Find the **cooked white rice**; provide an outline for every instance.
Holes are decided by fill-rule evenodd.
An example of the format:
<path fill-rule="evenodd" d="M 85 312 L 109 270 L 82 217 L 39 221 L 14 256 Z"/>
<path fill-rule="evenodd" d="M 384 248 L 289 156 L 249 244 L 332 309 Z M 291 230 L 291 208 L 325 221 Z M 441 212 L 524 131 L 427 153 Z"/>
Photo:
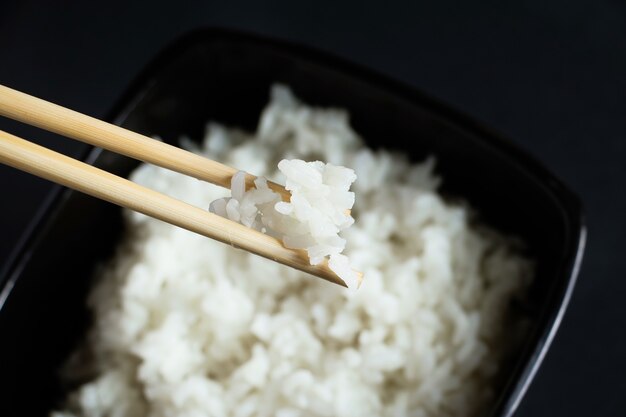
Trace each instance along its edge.
<path fill-rule="evenodd" d="M 357 179 L 354 171 L 348 168 L 324 163 L 320 161 L 308 162 L 297 159 L 290 160 L 284 159 L 278 163 L 278 169 L 285 177 L 285 189 L 290 192 L 290 202 L 282 201 L 280 195 L 269 188 L 265 177 L 255 179 L 255 188 L 246 191 L 246 172 L 238 171 L 231 179 L 231 196 L 218 199 L 210 203 L 210 211 L 231 220 L 279 238 L 287 248 L 306 250 L 311 265 L 318 265 L 327 258 L 330 269 L 342 279 L 348 288 L 357 289 L 360 281 L 359 273 L 352 269 L 348 258 L 341 254 L 345 248 L 346 240 L 340 237 L 339 233 L 352 225 L 354 220 L 350 212 L 355 200 L 355 194 L 349 191 L 351 184 Z"/>
<path fill-rule="evenodd" d="M 270 179 L 277 179 L 277 162 L 284 158 L 318 159 L 354 168 L 359 178 L 353 187 L 358 199 L 353 211 L 357 223 L 345 232 L 347 254 L 366 278 L 358 292 L 352 292 L 308 275 L 136 213 L 127 213 L 129 235 L 105 269 L 87 301 L 96 319 L 85 347 L 69 361 L 69 377 L 83 377 L 82 385 L 69 395 L 64 411 L 54 416 L 123 416 L 232 417 L 263 416 L 289 417 L 306 416 L 364 417 L 371 416 L 471 416 L 492 398 L 497 370 L 516 327 L 507 314 L 512 297 L 523 292 L 531 277 L 530 263 L 515 252 L 507 239 L 471 224 L 467 208 L 446 202 L 436 191 L 440 180 L 433 174 L 434 160 L 412 165 L 403 155 L 368 149 L 350 127 L 345 111 L 310 108 L 298 102 L 285 87 L 274 87 L 270 104 L 263 112 L 258 130 L 254 136 L 210 123 L 203 146 L 193 150 Z M 202 207 L 227 194 L 224 190 L 154 166 L 143 165 L 133 173 L 132 180 Z"/>

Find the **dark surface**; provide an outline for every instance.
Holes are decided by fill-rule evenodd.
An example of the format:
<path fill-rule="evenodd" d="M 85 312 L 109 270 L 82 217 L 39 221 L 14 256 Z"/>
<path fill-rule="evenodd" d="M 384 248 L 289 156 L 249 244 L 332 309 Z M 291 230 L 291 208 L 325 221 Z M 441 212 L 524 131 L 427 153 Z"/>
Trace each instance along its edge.
<path fill-rule="evenodd" d="M 419 161 L 431 153 L 439 157 L 438 172 L 447 180 L 441 190 L 446 195 L 466 197 L 486 221 L 504 232 L 520 237 L 527 245 L 528 255 L 535 260 L 536 276 L 527 298 L 513 303 L 513 312 L 522 309 L 528 321 L 525 340 L 501 367 L 495 399 L 485 410 L 487 416 L 510 417 L 540 363 L 563 314 L 575 280 L 584 237 L 579 201 L 536 161 L 467 118 L 403 85 L 316 51 L 229 31 L 207 30 L 188 35 L 160 55 L 137 80 L 118 105 L 111 119 L 134 131 L 160 136 L 174 145 L 182 135 L 199 138 L 207 120 L 219 120 L 227 124 L 253 129 L 267 100 L 269 86 L 277 81 L 290 86 L 306 102 L 349 109 L 353 126 L 367 138 L 369 146 L 396 149 Z M 73 345 L 84 336 L 85 312 L 85 292 L 94 266 L 108 258 L 121 231 L 120 209 L 79 193 L 64 190 L 41 218 L 41 226 L 10 264 L 8 285 L 12 290 L 0 313 L 0 334 L 12 344 L 0 344 L 0 382 L 8 399 L 0 403 L 0 415 L 41 414 L 53 407 L 58 399 L 59 384 L 56 373 Z M 113 153 L 93 151 L 86 157 L 93 165 L 125 177 L 137 162 Z M 42 392 L 37 403 L 18 401 L 20 391 Z M 37 354 L 40 345 L 48 345 L 45 354 Z M 48 277 L 64 277 L 61 283 Z"/>
<path fill-rule="evenodd" d="M 626 405 L 626 380 L 622 377 L 626 369 L 626 316 L 623 300 L 626 295 L 626 259 L 622 254 L 626 241 L 626 192 L 622 183 L 626 176 L 626 79 L 626 6 L 620 2 L 574 2 L 479 6 L 471 2 L 430 2 L 426 5 L 386 3 L 385 9 L 350 1 L 331 9 L 319 1 L 310 6 L 284 1 L 257 3 L 201 1 L 168 7 L 149 2 L 141 5 L 110 2 L 96 9 L 92 3 L 69 1 L 37 3 L 25 1 L 0 3 L 0 82 L 96 116 L 103 116 L 134 75 L 162 46 L 190 28 L 210 24 L 242 28 L 318 46 L 408 82 L 501 131 L 542 160 L 580 194 L 587 209 L 590 235 L 583 270 L 569 311 L 551 349 L 518 414 L 522 416 L 625 415 Z M 5 258 L 50 187 L 44 182 L 0 166 L 0 183 L 4 192 L 0 209 L 0 260 Z M 75 156 L 81 153 L 82 146 L 2 120 L 0 127 Z"/>

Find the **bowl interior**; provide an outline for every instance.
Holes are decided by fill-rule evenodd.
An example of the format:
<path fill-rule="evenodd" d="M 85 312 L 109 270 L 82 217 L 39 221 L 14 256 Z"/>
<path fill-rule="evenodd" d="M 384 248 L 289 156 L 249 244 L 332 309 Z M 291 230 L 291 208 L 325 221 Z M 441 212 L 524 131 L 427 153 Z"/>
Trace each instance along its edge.
<path fill-rule="evenodd" d="M 313 105 L 342 107 L 349 110 L 353 127 L 364 137 L 370 146 L 394 149 L 407 154 L 415 161 L 434 154 L 438 159 L 437 172 L 444 178 L 443 193 L 468 200 L 484 221 L 505 232 L 518 236 L 526 242 L 529 253 L 537 262 L 537 275 L 525 308 L 532 320 L 531 332 L 522 351 L 514 358 L 489 415 L 507 415 L 513 411 L 549 340 L 549 335 L 566 303 L 575 273 L 574 265 L 582 228 L 578 203 L 561 184 L 529 157 L 471 121 L 434 101 L 397 83 L 320 53 L 248 36 L 218 31 L 205 31 L 186 37 L 163 53 L 138 80 L 113 113 L 111 120 L 133 130 L 149 135 L 157 135 L 174 144 L 181 135 L 200 139 L 208 119 L 253 130 L 263 107 L 268 100 L 269 86 L 275 82 L 286 83 L 303 100 Z M 5 399 L 0 404 L 0 414 L 43 415 L 57 403 L 64 388 L 59 385 L 57 369 L 83 335 L 89 319 L 85 306 L 85 298 L 94 269 L 111 254 L 123 230 L 119 208 L 75 192 L 63 190 L 3 279 L 15 283 L 0 313 L 0 354 L 1 366 L 0 381 Z M 92 164 L 124 177 L 137 165 L 136 161 L 108 152 L 92 151 L 89 157 Z M 37 394 L 37 401 L 18 400 L 25 391 Z"/>

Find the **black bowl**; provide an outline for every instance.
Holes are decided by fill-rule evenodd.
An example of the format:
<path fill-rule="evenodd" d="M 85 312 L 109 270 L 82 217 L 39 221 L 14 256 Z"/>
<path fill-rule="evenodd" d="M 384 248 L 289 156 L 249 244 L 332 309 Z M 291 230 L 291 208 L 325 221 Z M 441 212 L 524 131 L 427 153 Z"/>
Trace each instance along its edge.
<path fill-rule="evenodd" d="M 585 230 L 579 200 L 542 165 L 483 126 L 407 86 L 331 56 L 300 46 L 222 30 L 203 30 L 187 36 L 170 46 L 144 71 L 108 118 L 113 122 L 148 135 L 157 134 L 173 144 L 182 134 L 199 138 L 209 118 L 228 124 L 254 129 L 271 84 L 278 81 L 291 86 L 296 94 L 310 104 L 348 108 L 353 126 L 372 146 L 401 150 L 417 160 L 433 153 L 438 159 L 438 171 L 444 178 L 443 192 L 469 201 L 489 224 L 505 232 L 522 237 L 538 267 L 527 310 L 532 322 L 529 336 L 505 373 L 505 379 L 486 415 L 507 416 L 512 415 L 541 362 L 559 324 L 571 294 L 583 252 Z M 57 370 L 83 336 L 89 319 L 84 302 L 94 268 L 110 256 L 123 228 L 119 208 L 76 192 L 56 187 L 0 278 L 0 385 L 2 392 L 0 415 L 43 415 L 58 403 L 62 395 Z M 90 149 L 84 159 L 96 166 L 122 176 L 128 175 L 138 162 L 98 149 Z"/>

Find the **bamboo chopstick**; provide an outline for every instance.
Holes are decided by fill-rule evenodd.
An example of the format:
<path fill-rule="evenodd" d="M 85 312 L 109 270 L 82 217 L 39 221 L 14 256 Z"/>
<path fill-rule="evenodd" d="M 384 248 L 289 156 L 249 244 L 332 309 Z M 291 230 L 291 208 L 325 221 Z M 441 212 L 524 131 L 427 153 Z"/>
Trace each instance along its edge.
<path fill-rule="evenodd" d="M 0 162 L 18 169 L 107 201 L 164 221 L 233 246 L 314 275 L 339 285 L 347 286 L 329 267 L 326 261 L 319 265 L 311 266 L 306 251 L 286 249 L 279 240 L 219 216 L 112 174 L 0 130 Z"/>
<path fill-rule="evenodd" d="M 231 178 L 238 170 L 220 163 L 123 128 L 63 107 L 5 86 L 0 85 L 0 115 L 62 135 L 95 146 L 99 147 L 215 184 L 229 189 Z M 281 185 L 268 181 L 268 186 L 280 194 L 284 201 L 289 201 L 290 193 Z M 254 176 L 247 173 L 246 182 L 247 189 L 254 188 Z"/>

